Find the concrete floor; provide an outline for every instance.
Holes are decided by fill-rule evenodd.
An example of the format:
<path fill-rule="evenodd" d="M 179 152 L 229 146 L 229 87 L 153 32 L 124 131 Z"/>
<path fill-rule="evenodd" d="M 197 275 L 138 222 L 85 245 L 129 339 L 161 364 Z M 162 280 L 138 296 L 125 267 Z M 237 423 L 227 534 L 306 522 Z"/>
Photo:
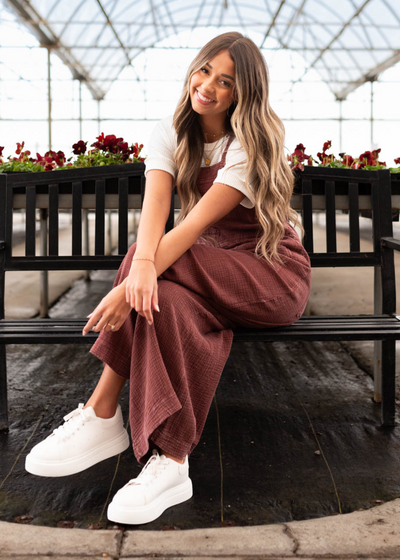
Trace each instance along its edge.
<path fill-rule="evenodd" d="M 258 525 L 316 518 L 363 509 L 400 497 L 400 433 L 398 429 L 381 430 L 380 425 L 380 409 L 372 400 L 373 384 L 368 356 L 362 348 L 357 349 L 365 358 L 366 367 L 359 367 L 359 360 L 350 346 L 337 343 L 235 343 L 225 368 L 199 444 L 191 455 L 190 466 L 195 493 L 191 500 L 165 512 L 161 518 L 140 528 L 146 530 L 176 528 L 183 529 L 241 525 Z M 55 479 L 35 477 L 24 471 L 24 458 L 29 450 L 61 423 L 63 416 L 89 397 L 101 371 L 101 363 L 89 354 L 86 346 L 26 346 L 8 346 L 10 417 L 10 433 L 0 435 L 0 520 L 60 527 L 107 527 L 106 507 L 113 494 L 140 471 L 130 448 L 118 458 L 110 459 L 82 473 L 67 478 Z M 90 312 L 111 286 L 114 273 L 96 272 L 90 284 L 78 279 L 73 287 L 52 309 L 52 316 L 83 316 Z M 341 314 L 340 306 L 329 285 L 336 281 L 332 274 L 319 278 L 317 273 L 313 279 L 313 292 L 310 301 L 311 312 L 326 313 L 327 300 Z M 353 268 L 345 288 L 349 301 L 365 298 L 369 288 L 365 274 L 356 275 Z M 123 390 L 121 402 L 124 415 L 128 419 L 128 385 Z M 337 286 L 343 292 L 343 283 Z"/>

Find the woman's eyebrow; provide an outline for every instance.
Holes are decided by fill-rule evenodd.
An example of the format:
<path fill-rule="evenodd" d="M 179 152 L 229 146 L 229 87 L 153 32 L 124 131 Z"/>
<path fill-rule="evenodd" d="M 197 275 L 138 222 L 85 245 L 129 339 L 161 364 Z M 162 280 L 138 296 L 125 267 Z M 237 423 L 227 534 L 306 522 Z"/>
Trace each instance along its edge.
<path fill-rule="evenodd" d="M 225 74 L 221 74 L 221 76 L 229 78 L 234 81 L 234 78 L 232 76 Z M 207 61 L 206 66 L 207 66 L 212 69 L 213 68 Z"/>

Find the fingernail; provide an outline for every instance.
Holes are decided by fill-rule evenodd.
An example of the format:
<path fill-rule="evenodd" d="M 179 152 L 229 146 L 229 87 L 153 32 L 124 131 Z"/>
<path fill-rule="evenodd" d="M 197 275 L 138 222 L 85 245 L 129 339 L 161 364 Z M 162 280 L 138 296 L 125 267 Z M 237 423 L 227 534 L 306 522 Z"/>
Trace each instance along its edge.
<path fill-rule="evenodd" d="M 151 325 L 152 324 L 151 321 L 148 320 L 148 324 Z"/>
<path fill-rule="evenodd" d="M 156 304 L 155 307 L 158 312 L 160 312 L 160 310 L 158 304 Z"/>

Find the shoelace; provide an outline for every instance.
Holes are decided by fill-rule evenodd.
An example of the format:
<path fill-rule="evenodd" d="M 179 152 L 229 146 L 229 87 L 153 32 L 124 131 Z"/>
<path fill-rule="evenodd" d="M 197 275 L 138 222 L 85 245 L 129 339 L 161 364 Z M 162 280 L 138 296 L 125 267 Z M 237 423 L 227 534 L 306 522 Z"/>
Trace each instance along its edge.
<path fill-rule="evenodd" d="M 140 473 L 136 478 L 130 480 L 126 485 L 147 485 L 151 483 L 166 467 L 169 463 L 169 459 L 164 456 L 160 456 L 156 450 L 154 450 L 152 455 Z"/>
<path fill-rule="evenodd" d="M 88 417 L 87 413 L 85 409 L 83 409 L 84 404 L 80 403 L 77 409 L 74 410 L 64 417 L 65 423 L 59 427 L 54 430 L 53 433 L 60 440 L 64 440 L 75 432 L 79 427 L 85 423 L 85 421 Z M 69 422 L 73 419 L 79 417 L 80 417 L 80 422 Z"/>

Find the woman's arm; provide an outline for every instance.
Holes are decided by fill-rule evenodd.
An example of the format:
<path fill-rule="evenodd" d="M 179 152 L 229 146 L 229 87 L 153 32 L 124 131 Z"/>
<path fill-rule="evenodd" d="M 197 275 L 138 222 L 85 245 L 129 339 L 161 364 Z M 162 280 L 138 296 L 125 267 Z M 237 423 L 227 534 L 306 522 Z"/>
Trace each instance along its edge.
<path fill-rule="evenodd" d="M 135 257 L 154 259 L 157 248 L 165 229 L 165 225 L 169 215 L 173 185 L 173 177 L 168 172 L 160 170 L 150 170 L 146 176 L 146 189 L 139 224 L 137 235 L 137 244 Z"/>
<path fill-rule="evenodd" d="M 157 308 L 158 304 L 157 278 L 187 250 L 192 246 L 204 231 L 231 211 L 242 201 L 245 195 L 236 189 L 221 183 L 215 183 L 199 201 L 182 223 L 162 237 L 158 245 L 154 258 L 155 264 L 148 261 L 138 261 L 133 264 L 129 276 L 118 286 L 112 290 L 95 310 L 84 328 L 83 334 L 87 333 L 93 327 L 94 332 L 105 328 L 110 331 L 109 322 L 116 325 L 114 330 L 118 330 L 125 320 L 132 307 L 140 314 L 146 317 L 151 325 L 153 321 L 151 308 Z M 151 258 L 151 253 L 140 253 L 145 258 Z M 126 301 L 123 296 L 126 288 Z M 147 230 L 143 227 L 142 232 Z"/>
<path fill-rule="evenodd" d="M 206 193 L 178 226 L 163 236 L 158 246 L 154 259 L 154 265 L 148 261 L 138 261 L 133 264 L 126 283 L 126 301 L 139 313 L 145 316 L 151 325 L 152 321 L 152 309 L 158 309 L 158 292 L 157 285 L 152 288 L 150 280 L 153 274 L 157 278 L 188 249 L 193 245 L 201 234 L 210 226 L 222 218 L 237 206 L 243 199 L 245 195 L 233 187 L 220 183 L 214 183 Z"/>
<path fill-rule="evenodd" d="M 191 247 L 206 229 L 222 218 L 236 207 L 246 196 L 237 189 L 221 183 L 214 183 L 204 196 L 200 199 L 196 205 L 187 216 L 178 226 L 163 236 L 158 246 L 155 256 L 155 265 L 157 278 L 187 250 Z"/>
<path fill-rule="evenodd" d="M 146 188 L 137 235 L 137 244 L 135 254 L 136 258 L 144 258 L 153 260 L 159 243 L 164 231 L 170 208 L 173 185 L 173 178 L 171 174 L 165 171 L 153 169 L 148 172 L 146 178 Z M 118 330 L 124 322 L 131 309 L 126 299 L 126 278 L 123 282 L 111 290 L 101 301 L 88 317 L 89 319 L 83 330 L 83 336 L 92 329 L 96 332 L 102 329 L 110 330 L 110 325 L 114 326 L 114 330 Z M 155 272 L 154 265 L 148 261 L 139 261 L 131 266 L 134 268 L 135 280 L 139 280 L 143 284 L 157 288 L 157 279 Z M 145 263 L 151 264 L 151 267 L 141 266 Z"/>

